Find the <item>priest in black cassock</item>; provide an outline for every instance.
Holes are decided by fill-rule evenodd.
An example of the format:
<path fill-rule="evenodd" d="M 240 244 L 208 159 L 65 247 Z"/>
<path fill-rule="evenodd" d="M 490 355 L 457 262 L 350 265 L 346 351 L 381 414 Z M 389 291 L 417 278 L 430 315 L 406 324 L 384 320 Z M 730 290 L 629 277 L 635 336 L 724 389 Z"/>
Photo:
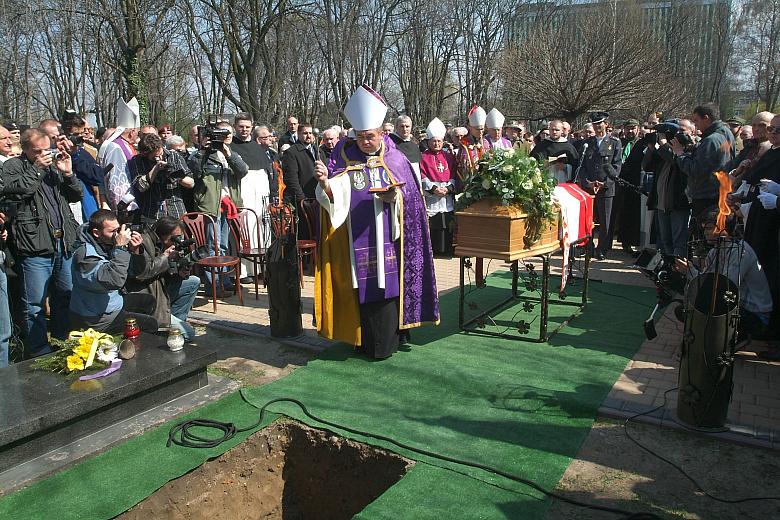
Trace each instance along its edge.
<path fill-rule="evenodd" d="M 642 204 L 641 195 L 635 190 L 621 185 L 617 185 L 612 211 L 612 225 L 615 230 L 616 238 L 621 243 L 623 251 L 632 256 L 638 254 L 634 247 L 640 246 L 640 233 Z M 646 139 L 639 137 L 640 122 L 635 119 L 629 119 L 624 124 L 624 136 L 621 140 L 622 148 L 622 163 L 620 177 L 635 187 L 642 183 L 642 165 L 648 143 Z"/>
<path fill-rule="evenodd" d="M 241 192 L 243 205 L 255 212 L 260 222 L 250 219 L 248 223 L 251 247 L 268 247 L 271 236 L 261 227 L 261 243 L 257 243 L 256 225 L 261 225 L 267 210 L 267 206 L 276 192 L 273 180 L 273 171 L 272 164 L 264 150 L 253 136 L 253 122 L 251 116 L 246 113 L 238 113 L 234 120 L 235 136 L 231 145 L 232 150 L 239 154 L 247 165 L 249 171 L 241 180 Z M 245 276 L 254 271 L 251 261 L 242 260 L 242 279 L 244 283 L 251 281 Z"/>
<path fill-rule="evenodd" d="M 400 115 L 396 120 L 394 131 L 388 135 L 399 150 L 404 154 L 412 165 L 412 167 L 419 182 L 420 179 L 420 170 L 419 165 L 421 158 L 421 152 L 419 148 L 419 144 L 412 138 L 412 121 L 410 117 L 405 115 Z"/>
<path fill-rule="evenodd" d="M 555 119 L 551 121 L 548 125 L 549 136 L 545 139 L 536 147 L 531 151 L 531 156 L 541 163 L 546 164 L 558 183 L 562 183 L 571 182 L 574 171 L 578 163 L 579 155 L 570 140 L 563 136 L 564 129 L 562 120 Z"/>

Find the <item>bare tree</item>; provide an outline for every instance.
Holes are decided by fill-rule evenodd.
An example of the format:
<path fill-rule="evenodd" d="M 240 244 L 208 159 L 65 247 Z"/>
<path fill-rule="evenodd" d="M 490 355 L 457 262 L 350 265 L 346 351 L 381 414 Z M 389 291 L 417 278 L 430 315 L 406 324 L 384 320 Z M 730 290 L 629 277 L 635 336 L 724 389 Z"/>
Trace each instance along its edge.
<path fill-rule="evenodd" d="M 403 111 L 415 121 L 424 124 L 436 116 L 442 116 L 445 101 L 456 94 L 458 90 L 448 89 L 452 79 L 451 71 L 458 48 L 458 41 L 461 35 L 451 22 L 450 18 L 440 16 L 442 12 L 453 12 L 458 4 L 453 0 L 444 0 L 434 3 L 421 0 L 409 0 L 403 4 L 403 14 L 398 17 L 400 25 L 396 32 L 400 35 L 389 49 L 391 65 L 396 76 L 403 99 Z"/>
<path fill-rule="evenodd" d="M 618 11 L 613 11 L 608 3 L 596 4 L 577 11 L 562 11 L 559 15 L 536 25 L 518 46 L 510 49 L 503 55 L 500 64 L 505 92 L 518 102 L 533 109 L 534 113 L 544 117 L 561 116 L 573 121 L 586 112 L 594 109 L 631 111 L 639 107 L 676 104 L 676 83 L 665 61 L 665 51 L 645 25 L 640 6 L 635 2 L 625 2 Z M 613 19 L 612 30 L 604 21 Z"/>
<path fill-rule="evenodd" d="M 740 32 L 739 41 L 743 65 L 746 67 L 755 91 L 757 95 L 762 102 L 765 110 L 772 110 L 776 108 L 780 99 L 780 0 L 753 0 L 745 4 Z"/>
<path fill-rule="evenodd" d="M 329 98 L 334 105 L 341 108 L 356 87 L 364 83 L 377 87 L 381 85 L 388 75 L 385 59 L 388 54 L 388 50 L 397 35 L 394 31 L 395 20 L 401 5 L 401 0 L 321 0 L 310 8 L 312 29 L 319 52 L 318 59 L 325 61 L 327 74 L 324 79 L 330 86 Z"/>

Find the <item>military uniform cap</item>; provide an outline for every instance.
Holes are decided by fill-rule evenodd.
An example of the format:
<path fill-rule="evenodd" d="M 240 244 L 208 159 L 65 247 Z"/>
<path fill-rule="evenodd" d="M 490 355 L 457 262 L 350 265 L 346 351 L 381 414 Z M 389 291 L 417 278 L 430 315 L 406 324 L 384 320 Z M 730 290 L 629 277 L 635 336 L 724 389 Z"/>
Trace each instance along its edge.
<path fill-rule="evenodd" d="M 601 111 L 591 112 L 589 115 L 589 119 L 590 123 L 595 124 L 600 123 L 606 121 L 609 117 L 609 113 Z"/>

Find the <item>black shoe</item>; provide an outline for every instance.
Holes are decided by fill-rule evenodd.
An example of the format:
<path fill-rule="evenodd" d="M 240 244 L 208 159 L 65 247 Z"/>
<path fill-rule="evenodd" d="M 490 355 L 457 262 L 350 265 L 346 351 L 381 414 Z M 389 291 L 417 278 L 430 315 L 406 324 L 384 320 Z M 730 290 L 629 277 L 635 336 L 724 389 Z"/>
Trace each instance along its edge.
<path fill-rule="evenodd" d="M 596 251 L 594 257 L 597 260 L 604 260 L 606 257 L 605 253 L 601 251 Z"/>
<path fill-rule="evenodd" d="M 254 282 L 254 279 L 251 277 L 247 276 L 240 279 L 240 283 L 245 284 L 249 284 Z"/>
<path fill-rule="evenodd" d="M 634 258 L 637 258 L 640 254 L 640 252 L 635 249 L 631 246 L 623 246 L 622 249 L 626 254 Z"/>

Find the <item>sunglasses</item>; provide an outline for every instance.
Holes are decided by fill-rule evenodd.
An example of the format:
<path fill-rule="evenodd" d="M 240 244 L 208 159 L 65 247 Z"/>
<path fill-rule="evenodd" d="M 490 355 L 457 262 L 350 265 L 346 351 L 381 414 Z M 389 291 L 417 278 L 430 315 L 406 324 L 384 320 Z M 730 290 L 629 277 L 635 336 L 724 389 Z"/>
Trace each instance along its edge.
<path fill-rule="evenodd" d="M 774 134 L 775 133 L 780 133 L 780 127 L 776 126 L 770 126 L 767 126 L 767 132 L 770 133 Z"/>

